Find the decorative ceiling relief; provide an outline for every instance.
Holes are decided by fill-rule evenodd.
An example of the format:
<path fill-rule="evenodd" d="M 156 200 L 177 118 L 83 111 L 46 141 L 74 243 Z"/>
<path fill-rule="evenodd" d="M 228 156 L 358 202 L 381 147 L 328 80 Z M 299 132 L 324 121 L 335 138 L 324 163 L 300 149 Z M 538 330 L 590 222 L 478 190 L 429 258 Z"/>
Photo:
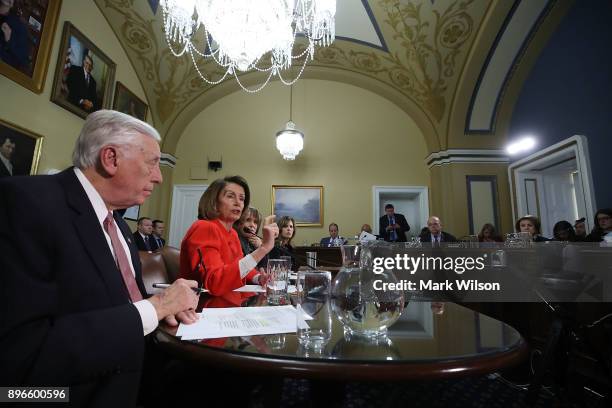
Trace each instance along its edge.
<path fill-rule="evenodd" d="M 407 101 L 417 107 L 439 131 L 444 132 L 444 119 L 449 114 L 448 110 L 471 47 L 488 8 L 496 5 L 489 0 L 440 0 L 433 2 L 429 0 L 370 0 L 368 13 L 379 28 L 389 51 L 359 42 L 337 39 L 331 46 L 318 49 L 310 65 L 355 72 L 375 81 L 384 83 L 405 96 Z M 211 87 L 199 78 L 188 57 L 176 58 L 168 50 L 159 12 L 154 16 L 148 2 L 140 0 L 95 0 L 123 45 L 140 79 L 150 105 L 154 123 L 162 135 L 176 132 L 171 129 L 178 116 L 194 103 L 205 105 L 202 97 Z M 223 74 L 216 65 L 208 62 L 200 62 L 199 67 L 211 77 L 220 78 Z M 180 122 L 192 120 L 181 115 Z M 210 98 L 224 96 L 212 92 Z"/>

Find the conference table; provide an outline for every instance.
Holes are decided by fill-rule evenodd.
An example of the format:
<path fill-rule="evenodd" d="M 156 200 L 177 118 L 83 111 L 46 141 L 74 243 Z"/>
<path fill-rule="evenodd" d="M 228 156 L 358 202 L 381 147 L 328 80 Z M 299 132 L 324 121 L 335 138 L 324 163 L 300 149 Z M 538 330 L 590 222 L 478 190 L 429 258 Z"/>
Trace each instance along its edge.
<path fill-rule="evenodd" d="M 175 336 L 177 328 L 161 325 L 154 334 L 157 346 L 175 358 L 188 361 L 212 369 L 216 368 L 261 376 L 303 378 L 318 381 L 366 381 L 375 382 L 453 378 L 494 372 L 518 364 L 527 357 L 527 344 L 516 330 L 502 322 L 454 303 L 432 304 L 425 302 L 408 302 L 400 319 L 397 323 L 388 329 L 387 335 L 374 339 L 361 339 L 345 334 L 341 323 L 334 316 L 331 339 L 324 348 L 316 350 L 306 349 L 300 346 L 294 333 L 215 339 L 184 341 Z M 233 292 L 221 297 L 201 295 L 199 309 L 215 307 L 246 307 L 267 305 L 265 294 Z"/>

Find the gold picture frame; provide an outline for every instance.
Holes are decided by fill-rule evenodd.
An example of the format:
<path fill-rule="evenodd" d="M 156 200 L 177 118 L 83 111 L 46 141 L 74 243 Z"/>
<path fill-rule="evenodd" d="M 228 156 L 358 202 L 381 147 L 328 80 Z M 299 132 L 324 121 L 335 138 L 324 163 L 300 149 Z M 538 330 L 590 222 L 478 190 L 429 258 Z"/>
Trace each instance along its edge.
<path fill-rule="evenodd" d="M 113 107 L 113 110 L 128 114 L 145 122 L 148 110 L 148 105 L 134 93 L 127 88 L 124 84 L 117 80 L 115 88 Z"/>
<path fill-rule="evenodd" d="M 271 211 L 276 215 L 277 222 L 283 216 L 287 215 L 294 218 L 296 226 L 307 227 L 323 227 L 323 186 L 302 186 L 280 185 L 272 185 Z"/>
<path fill-rule="evenodd" d="M 3 148 L 0 152 L 3 156 L 3 158 L 8 159 L 12 166 L 12 175 L 33 175 L 37 173 L 42 147 L 44 137 L 21 127 L 15 124 L 0 119 L 0 149 L 5 144 L 12 144 L 13 149 L 9 158 L 4 157 Z M 0 160 L 0 177 L 11 175 L 4 163 L 3 160 Z"/>
<path fill-rule="evenodd" d="M 45 7 L 45 2 L 28 2 L 17 0 L 12 8 L 19 10 L 20 15 L 13 13 L 13 21 L 18 27 L 13 26 L 14 37 L 12 41 L 18 40 L 21 44 L 17 49 L 24 50 L 17 56 L 0 56 L 0 73 L 13 81 L 39 95 L 43 91 L 49 65 L 49 61 L 61 6 L 61 0 L 48 0 Z"/>
<path fill-rule="evenodd" d="M 85 119 L 88 114 L 100 109 L 108 109 L 111 105 L 114 80 L 117 65 L 90 40 L 68 21 L 64 25 L 51 96 L 51 101 Z M 90 70 L 87 78 L 84 72 L 88 69 L 88 64 Z"/>

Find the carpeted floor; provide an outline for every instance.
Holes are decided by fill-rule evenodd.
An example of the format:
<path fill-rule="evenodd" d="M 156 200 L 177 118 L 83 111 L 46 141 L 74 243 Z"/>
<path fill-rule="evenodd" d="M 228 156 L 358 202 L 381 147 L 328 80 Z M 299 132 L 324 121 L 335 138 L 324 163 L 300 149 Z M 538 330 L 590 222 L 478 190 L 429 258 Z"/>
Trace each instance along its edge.
<path fill-rule="evenodd" d="M 344 408 L 408 407 L 415 408 L 421 407 L 444 408 L 521 408 L 525 406 L 522 401 L 526 392 L 503 381 L 494 375 L 454 380 L 445 380 L 419 383 L 415 382 L 400 384 L 375 384 L 353 383 L 344 386 L 344 400 L 340 406 Z M 280 407 L 285 408 L 300 408 L 310 406 L 310 383 L 305 380 L 298 380 L 285 379 Z M 553 406 L 552 397 L 547 392 L 543 392 L 535 408 L 548 408 Z"/>

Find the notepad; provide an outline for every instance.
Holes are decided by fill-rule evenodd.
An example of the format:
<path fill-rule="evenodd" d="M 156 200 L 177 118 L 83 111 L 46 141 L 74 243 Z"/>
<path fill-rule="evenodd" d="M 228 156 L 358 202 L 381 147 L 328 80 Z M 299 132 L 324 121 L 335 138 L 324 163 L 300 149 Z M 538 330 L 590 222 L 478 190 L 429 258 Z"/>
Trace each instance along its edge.
<path fill-rule="evenodd" d="M 309 327 L 302 316 L 298 322 L 296 316 L 297 310 L 289 304 L 284 306 L 242 307 L 204 309 L 200 314 L 200 319 L 195 323 L 188 325 L 180 324 L 176 335 L 183 340 L 192 340 L 228 337 L 247 336 L 296 332 L 298 323 L 303 328 Z"/>

